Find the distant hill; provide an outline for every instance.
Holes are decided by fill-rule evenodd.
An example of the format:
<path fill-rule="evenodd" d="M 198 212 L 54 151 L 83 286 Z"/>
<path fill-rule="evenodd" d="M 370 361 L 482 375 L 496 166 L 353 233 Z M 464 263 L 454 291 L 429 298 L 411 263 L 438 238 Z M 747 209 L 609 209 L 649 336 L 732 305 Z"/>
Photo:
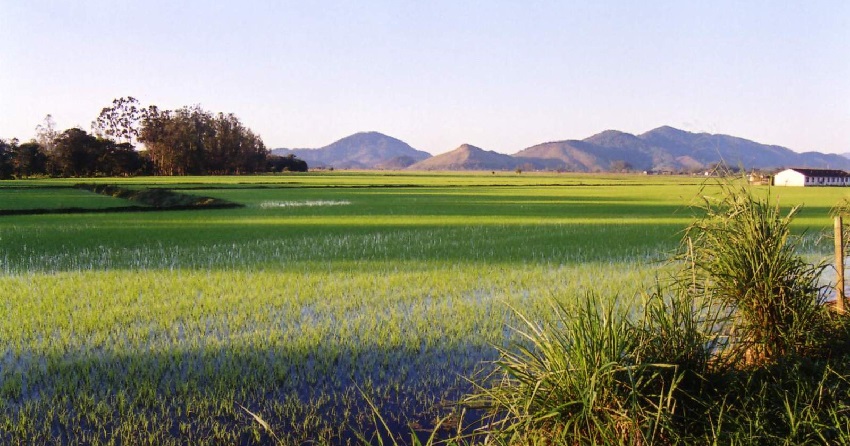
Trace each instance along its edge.
<path fill-rule="evenodd" d="M 468 144 L 464 144 L 451 151 L 435 156 L 416 163 L 408 167 L 409 170 L 507 170 L 514 169 L 517 165 L 517 159 L 509 155 L 482 149 Z"/>
<path fill-rule="evenodd" d="M 689 132 L 665 126 L 639 135 L 609 130 L 582 140 L 570 140 L 546 143 L 533 146 L 516 153 L 515 157 L 532 160 L 538 168 L 551 168 L 553 164 L 558 169 L 587 172 L 617 170 L 623 166 L 628 166 L 633 170 L 688 171 L 702 169 L 724 161 L 728 166 L 750 168 L 808 167 L 850 169 L 850 160 L 839 155 L 814 152 L 798 153 L 780 146 L 763 144 L 732 136 Z M 547 167 L 537 160 L 547 160 Z"/>
<path fill-rule="evenodd" d="M 287 149 L 281 148 L 272 150 L 272 154 L 283 156 L 292 154 L 307 162 L 310 167 L 331 167 L 345 169 L 401 169 L 431 156 L 429 153 L 417 150 L 400 140 L 377 132 L 361 132 L 341 139 L 327 146 L 316 149 Z"/>

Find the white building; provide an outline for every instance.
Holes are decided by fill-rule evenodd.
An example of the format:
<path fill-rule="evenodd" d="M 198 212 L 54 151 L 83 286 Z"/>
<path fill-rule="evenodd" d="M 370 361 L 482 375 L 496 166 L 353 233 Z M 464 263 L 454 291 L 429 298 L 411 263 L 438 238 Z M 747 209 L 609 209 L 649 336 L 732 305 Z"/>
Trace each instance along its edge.
<path fill-rule="evenodd" d="M 850 174 L 842 170 L 824 169 L 796 168 L 790 168 L 782 171 L 774 175 L 773 182 L 774 186 L 846 186 L 850 185 Z"/>

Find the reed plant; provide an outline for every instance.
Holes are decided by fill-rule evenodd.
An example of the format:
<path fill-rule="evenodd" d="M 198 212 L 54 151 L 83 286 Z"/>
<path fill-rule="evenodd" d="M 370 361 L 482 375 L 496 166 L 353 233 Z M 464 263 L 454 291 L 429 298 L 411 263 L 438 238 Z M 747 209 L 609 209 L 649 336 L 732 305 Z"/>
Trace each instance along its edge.
<path fill-rule="evenodd" d="M 784 212 L 770 194 L 763 198 L 756 197 L 740 184 L 722 182 L 720 195 L 705 196 L 700 209 L 704 214 L 687 228 L 683 242 L 683 249 L 678 257 L 684 264 L 681 285 L 700 295 L 710 296 L 727 307 L 734 320 L 734 342 L 729 345 L 731 354 L 741 354 L 751 363 L 770 362 L 789 355 L 805 354 L 807 350 L 821 347 L 824 330 L 826 288 L 818 283 L 826 265 L 808 263 L 800 255 L 801 236 L 791 233 L 791 223 L 800 210 L 799 204 Z"/>
<path fill-rule="evenodd" d="M 637 320 L 629 316 L 630 306 L 616 300 L 602 303 L 598 297 L 588 293 L 579 305 L 569 308 L 565 303 L 553 302 L 552 311 L 555 316 L 550 323 L 540 324 L 520 315 L 523 325 L 516 329 L 523 341 L 510 349 L 501 349 L 495 372 L 466 402 L 474 407 L 488 409 L 489 419 L 485 428 L 494 442 L 509 444 L 533 443 L 543 439 L 559 444 L 653 444 L 674 434 L 672 424 L 677 402 L 675 397 L 685 372 L 675 362 L 656 361 L 662 351 L 672 347 L 670 341 L 658 337 L 675 336 L 681 329 L 688 330 L 688 326 L 669 318 L 667 312 L 647 311 Z M 693 335 L 679 340 L 696 339 Z"/>

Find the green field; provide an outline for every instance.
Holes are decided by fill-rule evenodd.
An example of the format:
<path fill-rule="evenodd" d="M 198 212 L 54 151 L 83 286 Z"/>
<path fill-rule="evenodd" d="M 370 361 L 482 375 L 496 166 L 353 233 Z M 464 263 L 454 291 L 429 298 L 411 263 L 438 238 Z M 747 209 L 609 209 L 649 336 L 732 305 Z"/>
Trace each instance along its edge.
<path fill-rule="evenodd" d="M 0 444 L 106 444 L 111 438 L 128 444 L 255 444 L 270 440 L 237 404 L 263 416 L 287 440 L 344 441 L 353 429 L 368 430 L 371 424 L 359 386 L 402 431 L 411 421 L 427 427 L 471 386 L 465 381 L 497 356 L 493 346 L 512 342 L 513 308 L 545 319 L 550 298 L 568 300 L 592 291 L 601 299 L 636 295 L 664 277 L 665 261 L 676 248 L 701 193 L 712 194 L 711 179 L 683 177 L 481 174 L 477 175 L 336 173 L 245 177 L 138 178 L 85 180 L 135 187 L 159 187 L 241 203 L 244 208 L 216 210 L 0 216 L 0 418 Z M 44 180 L 0 182 L 0 209 L 125 206 L 127 202 L 69 188 L 76 180 Z M 811 258 L 828 257 L 831 242 L 820 238 L 832 226 L 828 210 L 848 194 L 842 188 L 759 188 L 756 193 L 772 195 L 784 205 L 805 204 L 795 228 L 805 235 Z"/>
<path fill-rule="evenodd" d="M 3 183 L 0 187 L 0 211 L 39 210 L 55 210 L 79 208 L 84 209 L 102 209 L 126 206 L 127 202 L 123 200 L 90 193 L 81 190 L 59 186 L 47 187 L 4 187 Z"/>

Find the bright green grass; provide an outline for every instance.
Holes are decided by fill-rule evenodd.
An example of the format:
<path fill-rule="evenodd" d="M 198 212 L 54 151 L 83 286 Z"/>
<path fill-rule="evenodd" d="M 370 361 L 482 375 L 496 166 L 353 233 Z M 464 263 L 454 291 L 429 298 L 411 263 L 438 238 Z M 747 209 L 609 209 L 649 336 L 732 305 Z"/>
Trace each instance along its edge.
<path fill-rule="evenodd" d="M 67 443 L 98 443 L 116 437 L 127 443 L 250 443 L 268 440 L 235 404 L 246 405 L 293 439 L 330 438 L 343 434 L 342 422 L 358 423 L 356 414 L 365 408 L 354 384 L 364 387 L 402 426 L 409 419 L 427 425 L 442 408 L 440 400 L 457 398 L 468 386 L 462 378 L 496 357 L 492 346 L 510 341 L 511 307 L 545 319 L 547 298 L 572 298 L 593 290 L 603 297 L 634 295 L 664 276 L 663 262 L 693 216 L 688 207 L 699 193 L 701 179 L 639 176 L 605 177 L 574 175 L 391 175 L 338 173 L 288 176 L 106 179 L 102 181 L 146 187 L 185 187 L 182 192 L 227 199 L 247 205 L 241 209 L 139 213 L 0 217 L 0 311 L 6 315 L 0 321 L 0 440 L 41 443 L 57 438 Z M 812 257 L 827 254 L 829 248 L 816 240 L 831 224 L 827 210 L 845 194 L 844 189 L 773 189 L 783 205 L 807 204 L 796 229 L 806 232 Z M 56 179 L 26 185 L 64 183 Z"/>
<path fill-rule="evenodd" d="M 69 188 L 44 188 L 34 187 L 18 188 L 4 187 L 0 186 L 0 210 L 50 209 L 76 208 L 99 209 L 127 206 L 132 204 L 125 200 L 92 193 L 87 191 Z"/>

